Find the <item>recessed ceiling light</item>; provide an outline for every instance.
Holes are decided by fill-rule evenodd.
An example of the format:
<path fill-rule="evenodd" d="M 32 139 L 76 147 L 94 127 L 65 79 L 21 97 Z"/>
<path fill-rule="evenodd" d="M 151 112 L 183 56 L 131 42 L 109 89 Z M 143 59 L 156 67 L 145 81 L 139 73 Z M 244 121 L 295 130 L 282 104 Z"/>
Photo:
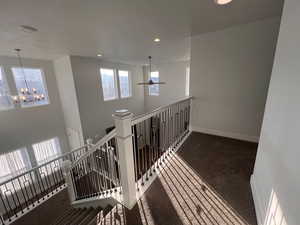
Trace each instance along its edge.
<path fill-rule="evenodd" d="M 160 42 L 160 39 L 159 38 L 155 38 L 154 41 L 155 42 Z"/>
<path fill-rule="evenodd" d="M 98 57 L 102 57 L 102 54 L 97 54 Z"/>
<path fill-rule="evenodd" d="M 224 5 L 229 3 L 233 0 L 214 0 L 216 4 L 220 5 Z"/>

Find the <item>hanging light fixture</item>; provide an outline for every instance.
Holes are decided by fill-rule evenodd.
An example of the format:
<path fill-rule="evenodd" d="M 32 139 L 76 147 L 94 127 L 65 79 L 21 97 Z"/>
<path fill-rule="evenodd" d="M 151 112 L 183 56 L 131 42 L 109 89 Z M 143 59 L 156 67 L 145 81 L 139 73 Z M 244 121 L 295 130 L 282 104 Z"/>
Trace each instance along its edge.
<path fill-rule="evenodd" d="M 18 91 L 19 94 L 17 95 L 12 96 L 12 99 L 14 103 L 27 102 L 35 102 L 40 101 L 45 99 L 45 95 L 43 94 L 39 94 L 37 88 L 33 87 L 30 87 L 26 78 L 26 75 L 22 61 L 20 53 L 21 49 L 15 49 L 15 51 L 17 55 L 19 63 L 24 79 L 25 86 L 21 88 Z"/>
<path fill-rule="evenodd" d="M 152 85 L 159 84 L 157 85 L 163 84 L 167 84 L 164 82 L 154 82 L 151 78 L 151 71 L 152 73 L 151 67 L 151 63 L 152 57 L 150 56 L 148 57 L 149 61 L 149 78 L 148 82 L 141 82 L 137 84 L 140 85 Z"/>
<path fill-rule="evenodd" d="M 225 5 L 231 2 L 233 0 L 214 0 L 215 3 L 219 5 Z"/>

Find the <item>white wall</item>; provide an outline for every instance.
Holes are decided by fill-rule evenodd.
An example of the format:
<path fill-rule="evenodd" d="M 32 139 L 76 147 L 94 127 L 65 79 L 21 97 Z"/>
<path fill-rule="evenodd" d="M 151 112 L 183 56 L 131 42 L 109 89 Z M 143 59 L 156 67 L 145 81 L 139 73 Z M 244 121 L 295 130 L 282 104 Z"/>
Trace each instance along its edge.
<path fill-rule="evenodd" d="M 168 104 L 181 98 L 185 97 L 186 79 L 186 68 L 190 66 L 188 61 L 180 61 L 176 62 L 162 63 L 157 63 L 153 66 L 152 71 L 159 71 L 160 80 L 167 83 L 159 86 L 160 90 L 159 96 L 149 96 L 148 86 L 145 86 L 145 110 L 149 111 L 160 106 Z M 144 80 L 148 82 L 149 76 L 149 70 L 148 66 L 144 66 Z"/>
<path fill-rule="evenodd" d="M 279 18 L 275 18 L 234 27 L 219 31 L 192 37 L 191 46 L 191 70 L 190 91 L 191 95 L 195 97 L 192 107 L 192 128 L 197 131 L 253 141 L 257 141 L 260 131 L 269 81 L 270 78 L 279 25 Z"/>
<path fill-rule="evenodd" d="M 54 65 L 56 77 L 59 93 L 60 99 L 62 103 L 62 107 L 64 118 L 67 133 L 69 142 L 71 149 L 74 149 L 84 145 L 84 141 L 80 116 L 75 86 L 72 69 L 71 65 L 70 56 L 65 56 L 54 61 Z"/>
<path fill-rule="evenodd" d="M 21 108 L 17 106 L 13 109 L 5 111 L 0 111 L 0 153 L 11 151 L 25 146 L 29 149 L 33 143 L 35 143 L 58 136 L 63 151 L 68 151 L 69 149 L 65 129 L 63 115 L 59 98 L 57 86 L 54 73 L 53 64 L 51 61 L 24 59 L 23 63 L 25 67 L 34 67 L 43 69 L 50 101 L 49 105 L 35 107 Z M 17 58 L 0 56 L 0 66 L 4 67 L 5 72 L 11 87 L 14 87 L 13 75 L 12 75 L 10 67 L 19 66 Z M 17 94 L 15 87 L 10 94 Z"/>
<path fill-rule="evenodd" d="M 299 47 L 300 33 L 299 25 L 300 17 L 300 0 L 285 0 L 282 19 L 272 75 L 271 78 L 266 107 L 255 166 L 254 173 L 252 179 L 252 187 L 259 224 L 270 225 L 300 225 L 300 170 L 299 163 L 300 153 L 299 149 L 300 131 L 300 55 Z"/>
<path fill-rule="evenodd" d="M 137 85 L 138 82 L 142 82 L 143 78 L 142 67 L 138 66 L 121 64 L 119 63 L 108 62 L 95 58 L 72 56 L 71 61 L 77 95 L 78 99 L 79 109 L 82 125 L 84 138 L 93 137 L 96 135 L 103 136 L 105 133 L 105 128 L 113 125 L 112 114 L 118 109 L 127 109 L 136 114 L 143 113 L 144 111 L 144 91 L 143 87 Z M 121 99 L 109 101 L 103 101 L 103 94 L 101 84 L 100 69 L 101 67 L 127 70 L 131 71 L 132 77 L 133 97 L 126 99 Z"/>

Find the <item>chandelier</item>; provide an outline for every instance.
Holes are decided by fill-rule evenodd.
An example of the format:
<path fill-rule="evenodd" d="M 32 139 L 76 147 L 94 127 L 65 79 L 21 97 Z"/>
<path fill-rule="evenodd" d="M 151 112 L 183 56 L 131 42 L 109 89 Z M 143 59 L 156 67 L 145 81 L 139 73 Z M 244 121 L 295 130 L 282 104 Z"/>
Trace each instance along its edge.
<path fill-rule="evenodd" d="M 22 103 L 20 102 L 28 103 L 32 102 L 32 103 L 40 101 L 45 99 L 45 95 L 43 94 L 38 93 L 38 92 L 37 88 L 33 87 L 30 87 L 26 78 L 26 75 L 22 61 L 20 53 L 21 49 L 15 49 L 18 59 L 19 63 L 24 79 L 24 87 L 20 88 L 20 90 L 18 90 L 18 92 L 20 94 L 12 96 L 12 99 L 14 103 Z"/>

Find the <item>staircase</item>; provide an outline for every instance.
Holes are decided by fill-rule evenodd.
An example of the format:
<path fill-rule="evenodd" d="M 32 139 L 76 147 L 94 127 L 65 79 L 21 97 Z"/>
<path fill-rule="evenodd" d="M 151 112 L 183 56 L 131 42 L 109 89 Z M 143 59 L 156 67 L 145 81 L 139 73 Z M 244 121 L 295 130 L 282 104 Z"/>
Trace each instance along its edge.
<path fill-rule="evenodd" d="M 134 117 L 130 112 L 122 110 L 114 114 L 115 129 L 94 144 L 90 143 L 84 147 L 49 162 L 22 174 L 0 185 L 0 217 L 0 225 L 10 224 L 53 195 L 67 187 L 71 207 L 51 225 L 86 225 L 115 224 L 118 220 L 120 224 L 125 209 L 132 209 L 166 165 L 168 160 L 173 157 L 173 153 L 177 151 L 190 133 L 189 127 L 190 121 L 191 98 L 189 97 L 160 108 L 148 113 Z M 110 221 L 110 217 L 105 215 L 110 212 L 115 221 Z"/>
<path fill-rule="evenodd" d="M 51 225 L 97 225 L 101 224 L 99 222 L 103 220 L 106 216 L 107 213 L 111 211 L 112 207 L 108 205 L 105 209 L 99 208 L 101 207 L 95 208 L 92 207 L 88 208 L 72 208 L 71 206 L 69 210 L 68 210 Z"/>

